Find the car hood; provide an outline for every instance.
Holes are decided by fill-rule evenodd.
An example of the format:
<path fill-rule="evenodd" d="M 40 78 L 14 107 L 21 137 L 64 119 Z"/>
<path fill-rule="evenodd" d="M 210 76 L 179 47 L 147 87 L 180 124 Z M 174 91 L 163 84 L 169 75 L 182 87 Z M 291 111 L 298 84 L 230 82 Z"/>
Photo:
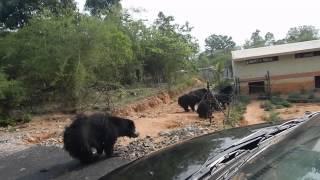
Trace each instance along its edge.
<path fill-rule="evenodd" d="M 209 157 L 214 156 L 224 149 L 248 135 L 258 130 L 259 129 L 271 126 L 271 124 L 266 123 L 262 124 L 224 130 L 216 132 L 189 140 L 184 142 L 164 149 L 151 154 L 148 156 L 129 163 L 129 164 L 117 169 L 101 178 L 103 180 L 124 180 L 128 179 L 132 180 L 151 179 L 157 179 L 161 180 L 168 179 L 184 179 L 201 167 L 201 166 Z"/>

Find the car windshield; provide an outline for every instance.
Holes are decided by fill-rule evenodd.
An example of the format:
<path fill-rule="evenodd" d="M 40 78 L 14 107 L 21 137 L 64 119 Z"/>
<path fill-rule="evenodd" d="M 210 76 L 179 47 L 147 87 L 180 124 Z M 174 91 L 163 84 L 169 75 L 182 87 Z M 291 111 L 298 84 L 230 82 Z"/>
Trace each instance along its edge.
<path fill-rule="evenodd" d="M 307 128 L 304 127 L 284 141 L 276 145 L 272 146 L 259 156 L 246 164 L 243 168 L 241 168 L 233 179 L 258 179 L 264 180 L 271 179 L 276 180 L 313 179 L 320 179 L 320 143 L 319 122 L 315 121 L 310 123 Z"/>

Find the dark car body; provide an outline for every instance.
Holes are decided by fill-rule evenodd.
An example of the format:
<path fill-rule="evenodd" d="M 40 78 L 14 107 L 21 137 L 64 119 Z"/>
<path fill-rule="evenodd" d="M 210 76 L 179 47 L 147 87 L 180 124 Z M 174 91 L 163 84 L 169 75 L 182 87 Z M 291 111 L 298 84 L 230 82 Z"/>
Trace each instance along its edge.
<path fill-rule="evenodd" d="M 184 179 L 201 167 L 201 166 L 210 156 L 214 156 L 227 147 L 254 132 L 265 127 L 274 126 L 269 123 L 263 123 L 265 124 L 253 125 L 244 127 L 229 129 L 198 137 L 162 150 L 154 153 L 148 156 L 135 161 L 112 172 L 101 178 L 104 180 L 124 180 L 128 179 L 132 180 L 151 179 L 157 179 L 161 180 L 170 179 Z"/>

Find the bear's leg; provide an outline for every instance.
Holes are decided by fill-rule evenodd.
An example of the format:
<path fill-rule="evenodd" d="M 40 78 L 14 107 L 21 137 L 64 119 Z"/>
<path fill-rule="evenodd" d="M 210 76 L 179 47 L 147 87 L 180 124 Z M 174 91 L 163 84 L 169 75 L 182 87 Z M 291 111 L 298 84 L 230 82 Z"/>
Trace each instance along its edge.
<path fill-rule="evenodd" d="M 185 112 L 189 112 L 189 110 L 188 106 L 184 106 L 183 109 L 184 107 Z"/>
<path fill-rule="evenodd" d="M 111 157 L 113 153 L 114 149 L 114 145 L 116 141 L 115 140 L 109 141 L 111 140 L 107 141 L 105 142 L 107 143 L 105 143 L 103 148 L 105 153 L 106 158 L 107 157 Z"/>
<path fill-rule="evenodd" d="M 190 106 L 193 112 L 195 111 L 195 104 L 191 104 Z"/>

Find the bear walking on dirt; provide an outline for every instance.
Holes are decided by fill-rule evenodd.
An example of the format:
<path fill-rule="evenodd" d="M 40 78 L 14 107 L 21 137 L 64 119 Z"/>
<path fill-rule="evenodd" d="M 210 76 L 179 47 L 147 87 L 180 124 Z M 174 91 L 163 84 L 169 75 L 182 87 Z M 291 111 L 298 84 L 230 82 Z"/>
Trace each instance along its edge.
<path fill-rule="evenodd" d="M 85 115 L 78 115 L 74 121 L 65 129 L 63 138 L 64 142 L 64 149 L 69 152 L 72 157 L 77 159 L 84 163 L 90 163 L 98 159 L 100 155 L 104 152 L 107 157 L 110 157 L 113 153 L 114 144 L 115 144 L 118 137 L 124 136 L 133 137 L 137 137 L 139 133 L 136 133 L 134 121 L 130 120 L 112 116 L 108 116 L 103 114 L 98 113 L 89 116 Z"/>
<path fill-rule="evenodd" d="M 190 92 L 179 97 L 178 100 L 178 104 L 187 112 L 189 111 L 189 107 L 193 110 L 191 111 L 195 111 L 195 105 L 199 103 L 203 97 L 207 92 L 207 89 L 203 88 L 202 89 L 198 89 Z"/>
<path fill-rule="evenodd" d="M 202 118 L 206 119 L 212 117 L 213 110 L 210 105 L 210 101 L 206 99 L 205 99 L 201 101 L 198 106 L 197 111 L 198 114 L 200 118 Z"/>
<path fill-rule="evenodd" d="M 194 110 L 195 112 L 195 105 L 201 101 L 201 98 L 197 96 L 190 94 L 185 94 L 181 96 L 178 99 L 178 104 L 183 108 L 185 112 L 189 112 L 189 105 L 193 112 Z"/>

